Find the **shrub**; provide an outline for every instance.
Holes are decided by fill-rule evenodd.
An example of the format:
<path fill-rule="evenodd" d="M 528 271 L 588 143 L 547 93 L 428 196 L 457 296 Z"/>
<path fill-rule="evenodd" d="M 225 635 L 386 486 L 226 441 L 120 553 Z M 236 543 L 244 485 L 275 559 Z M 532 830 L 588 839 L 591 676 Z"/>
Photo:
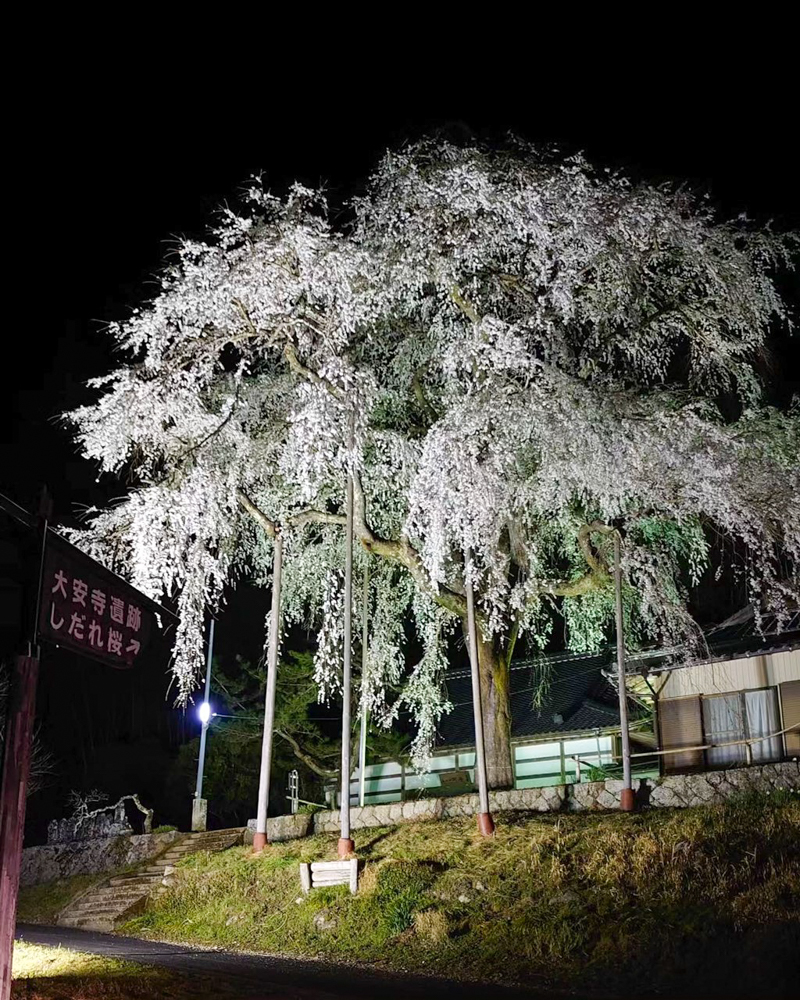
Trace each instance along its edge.
<path fill-rule="evenodd" d="M 431 866 L 418 862 L 395 861 L 382 867 L 378 873 L 376 899 L 382 919 L 388 931 L 392 934 L 398 934 L 410 927 L 414 919 L 415 912 L 427 904 L 426 892 L 435 880 L 435 874 Z"/>

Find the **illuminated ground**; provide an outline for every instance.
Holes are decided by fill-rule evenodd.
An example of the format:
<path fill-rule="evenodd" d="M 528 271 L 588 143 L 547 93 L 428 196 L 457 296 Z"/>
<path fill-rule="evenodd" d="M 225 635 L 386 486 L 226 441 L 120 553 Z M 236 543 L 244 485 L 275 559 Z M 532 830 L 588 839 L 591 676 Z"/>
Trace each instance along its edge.
<path fill-rule="evenodd" d="M 245 997 L 237 988 L 227 987 L 211 977 L 190 975 L 104 956 L 83 953 L 58 946 L 46 946 L 18 941 L 14 950 L 12 1000 L 61 1000 L 66 997 L 72 1000 L 152 1000 L 157 997 L 167 1000 L 188 1000 L 195 997 Z"/>
<path fill-rule="evenodd" d="M 266 955 L 238 954 L 179 946 L 69 928 L 19 925 L 15 950 L 13 1000 L 177 1000 L 217 997 L 235 1000 L 425 1000 L 485 1000 L 487 987 L 408 975 L 400 975 L 333 963 Z M 564 1000 L 565 994 L 491 986 L 492 1000 Z"/>

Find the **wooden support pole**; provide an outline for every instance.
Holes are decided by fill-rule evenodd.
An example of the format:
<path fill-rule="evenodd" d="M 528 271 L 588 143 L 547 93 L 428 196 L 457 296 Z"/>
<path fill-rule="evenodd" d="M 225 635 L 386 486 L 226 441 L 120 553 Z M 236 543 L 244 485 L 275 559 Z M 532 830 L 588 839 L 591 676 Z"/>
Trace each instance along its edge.
<path fill-rule="evenodd" d="M 354 415 L 351 415 L 348 437 L 348 466 L 346 478 L 346 523 L 343 642 L 343 669 L 342 692 L 343 703 L 342 714 L 340 834 L 338 844 L 338 854 L 342 859 L 354 851 L 354 843 L 350 834 L 351 729 L 351 664 L 352 642 L 352 585 L 354 517 L 353 507 L 354 495 L 353 475 L 349 465 L 353 460 Z"/>
<path fill-rule="evenodd" d="M 17 656 L 12 675 L 4 744 L 2 779 L 0 787 L 0 1000 L 9 1000 L 11 988 L 11 972 L 24 828 L 39 661 L 35 656 Z"/>
<path fill-rule="evenodd" d="M 364 576 L 362 600 L 362 654 L 361 677 L 362 698 L 359 743 L 359 806 L 363 807 L 365 803 L 365 792 L 366 778 L 365 774 L 366 762 L 366 744 L 368 721 L 368 714 L 364 694 L 364 687 L 367 679 L 368 659 L 368 627 L 370 568 L 367 560 Z"/>
<path fill-rule="evenodd" d="M 465 554 L 465 587 L 466 591 L 472 690 L 475 736 L 476 743 L 475 764 L 476 782 L 478 786 L 479 802 L 478 826 L 482 835 L 491 836 L 494 832 L 495 827 L 489 808 L 488 786 L 486 765 L 477 637 L 477 628 L 474 607 L 474 598 L 471 577 L 471 556 L 468 550 Z"/>
<path fill-rule="evenodd" d="M 281 533 L 277 530 L 274 541 L 273 580 L 270 626 L 270 640 L 268 658 L 268 670 L 265 701 L 265 717 L 262 741 L 262 750 L 259 786 L 257 820 L 253 843 L 253 852 L 260 852 L 268 844 L 267 831 L 267 818 L 269 798 L 272 749 L 275 711 L 275 699 L 281 619 L 280 610 L 282 570 L 283 542 Z"/>
<path fill-rule="evenodd" d="M 615 585 L 618 683 L 623 771 L 623 787 L 621 794 L 620 806 L 623 811 L 632 811 L 634 807 L 634 796 L 632 788 L 630 744 L 626 685 L 624 627 L 622 595 L 621 543 L 619 533 L 615 531 L 613 535 L 614 545 L 614 565 Z"/>

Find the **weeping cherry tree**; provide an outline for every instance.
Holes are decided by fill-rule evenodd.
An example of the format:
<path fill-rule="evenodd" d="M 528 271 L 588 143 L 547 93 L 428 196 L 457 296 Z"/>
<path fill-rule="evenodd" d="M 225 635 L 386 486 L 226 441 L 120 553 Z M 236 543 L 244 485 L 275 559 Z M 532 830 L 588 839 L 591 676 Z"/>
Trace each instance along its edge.
<path fill-rule="evenodd" d="M 243 211 L 227 210 L 204 242 L 185 240 L 165 270 L 157 296 L 109 332 L 128 361 L 96 384 L 99 400 L 70 414 L 84 455 L 135 483 L 124 502 L 94 515 L 80 543 L 154 597 L 176 596 L 181 617 L 173 654 L 178 697 L 187 700 L 202 669 L 202 627 L 205 608 L 219 604 L 224 585 L 245 577 L 268 585 L 273 534 L 284 537 L 284 615 L 318 631 L 315 675 L 323 700 L 337 693 L 341 682 L 345 475 L 353 476 L 357 574 L 371 570 L 368 666 L 361 688 L 362 704 L 387 725 L 404 709 L 417 721 L 414 758 L 423 765 L 448 702 L 443 678 L 449 644 L 465 626 L 465 565 L 469 566 L 478 610 L 479 660 L 490 787 L 511 785 L 509 663 L 520 635 L 532 649 L 547 644 L 554 615 L 563 615 L 571 648 L 595 649 L 609 638 L 614 605 L 610 527 L 623 535 L 626 617 L 630 641 L 677 644 L 690 651 L 701 639 L 687 608 L 687 587 L 706 570 L 714 538 L 735 556 L 754 607 L 779 611 L 798 595 L 800 544 L 798 415 L 763 406 L 758 364 L 772 323 L 789 322 L 774 276 L 794 259 L 796 238 L 717 220 L 707 205 L 674 188 L 643 185 L 523 146 L 500 151 L 427 142 L 386 156 L 344 222 L 331 220 L 324 194 L 295 185 L 281 200 L 253 181 Z M 405 630 L 413 625 L 423 654 L 407 667 Z"/>

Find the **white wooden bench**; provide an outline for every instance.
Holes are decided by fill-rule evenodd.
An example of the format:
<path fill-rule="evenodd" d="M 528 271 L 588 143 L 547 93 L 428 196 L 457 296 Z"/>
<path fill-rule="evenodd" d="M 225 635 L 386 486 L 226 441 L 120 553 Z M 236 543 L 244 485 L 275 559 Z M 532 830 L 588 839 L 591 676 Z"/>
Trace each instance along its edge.
<path fill-rule="evenodd" d="M 300 876 L 302 891 L 307 895 L 312 888 L 320 888 L 338 885 L 348 885 L 352 894 L 357 893 L 358 867 L 358 859 L 340 861 L 300 863 Z"/>

